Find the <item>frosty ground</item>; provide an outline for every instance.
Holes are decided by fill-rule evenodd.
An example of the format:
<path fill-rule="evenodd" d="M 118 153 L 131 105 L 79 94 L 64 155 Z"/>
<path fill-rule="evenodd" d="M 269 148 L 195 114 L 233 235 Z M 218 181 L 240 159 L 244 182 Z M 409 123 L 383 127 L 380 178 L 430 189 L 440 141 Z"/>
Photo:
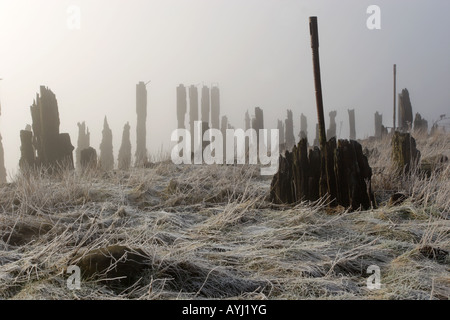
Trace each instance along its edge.
<path fill-rule="evenodd" d="M 295 205 L 275 205 L 267 201 L 272 177 L 260 176 L 258 166 L 206 165 L 176 165 L 168 161 L 159 161 L 150 168 L 108 172 L 91 171 L 87 172 L 67 171 L 55 177 L 40 175 L 18 174 L 11 183 L 0 188 L 0 298 L 7 299 L 259 299 L 448 299 L 450 295 L 450 260 L 448 254 L 450 247 L 450 164 L 444 164 L 429 177 L 418 172 L 410 176 L 396 177 L 390 161 L 389 139 L 378 141 L 362 141 L 374 173 L 372 184 L 379 207 L 370 210 L 351 212 L 342 207 L 328 208 L 326 198 L 314 203 L 299 203 Z M 137 255 L 143 267 L 129 276 L 131 283 L 112 277 L 110 273 L 82 278 L 80 290 L 70 290 L 67 285 L 67 268 L 94 252 L 102 252 L 106 247 L 124 254 L 111 265 L 111 270 L 120 268 L 133 256 Z M 439 154 L 450 156 L 450 135 L 441 134 L 430 138 L 418 138 L 418 146 L 423 158 Z M 373 291 L 367 287 L 367 268 L 372 265 L 379 266 L 381 288 Z M 390 195 L 402 192 L 406 198 L 396 204 L 389 203 Z"/>

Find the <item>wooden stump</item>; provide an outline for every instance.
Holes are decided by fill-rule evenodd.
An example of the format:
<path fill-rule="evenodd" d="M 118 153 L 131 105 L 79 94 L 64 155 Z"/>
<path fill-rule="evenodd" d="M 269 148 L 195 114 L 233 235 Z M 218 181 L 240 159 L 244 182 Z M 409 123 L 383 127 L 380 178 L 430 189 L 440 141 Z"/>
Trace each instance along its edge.
<path fill-rule="evenodd" d="M 95 149 L 91 147 L 89 147 L 82 150 L 81 149 L 80 156 L 80 163 L 81 167 L 83 170 L 90 169 L 95 169 L 97 166 L 97 153 Z"/>
<path fill-rule="evenodd" d="M 391 141 L 392 153 L 392 159 L 397 170 L 397 174 L 408 173 L 419 163 L 420 159 L 420 152 L 416 148 L 416 143 L 414 138 L 408 133 L 397 132 L 394 133 Z"/>
<path fill-rule="evenodd" d="M 333 137 L 327 143 L 323 153 L 316 147 L 308 152 L 306 139 L 302 139 L 293 149 L 292 152 L 286 151 L 285 156 L 280 156 L 279 170 L 273 177 L 270 194 L 270 200 L 275 203 L 281 203 L 292 204 L 301 201 L 313 201 L 325 196 L 330 196 L 330 205 L 340 205 L 355 210 L 361 207 L 367 209 L 375 205 L 374 197 L 371 188 L 371 182 L 372 171 L 368 163 L 367 157 L 363 155 L 362 148 L 358 142 L 351 140 L 339 140 L 337 144 Z"/>
<path fill-rule="evenodd" d="M 35 153 L 32 142 L 33 136 L 32 131 L 25 130 L 21 130 L 20 132 L 21 148 L 21 157 L 19 163 L 19 165 L 22 170 L 27 170 L 25 169 L 32 168 L 35 164 Z"/>

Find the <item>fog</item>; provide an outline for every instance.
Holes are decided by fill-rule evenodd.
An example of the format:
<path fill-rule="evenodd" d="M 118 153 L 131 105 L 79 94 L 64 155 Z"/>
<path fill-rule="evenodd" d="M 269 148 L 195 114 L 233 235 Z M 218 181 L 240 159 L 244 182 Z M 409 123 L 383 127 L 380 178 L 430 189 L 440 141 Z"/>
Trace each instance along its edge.
<path fill-rule="evenodd" d="M 246 109 L 252 115 L 256 106 L 263 108 L 265 128 L 276 128 L 277 119 L 286 119 L 286 109 L 292 109 L 294 116 L 294 132 L 298 140 L 301 112 L 308 117 L 308 138 L 311 143 L 315 135 L 316 113 L 308 17 L 318 16 L 323 95 L 325 114 L 337 109 L 337 135 L 341 138 L 349 138 L 348 109 L 355 109 L 357 138 L 364 138 L 374 134 L 374 112 L 383 113 L 383 125 L 392 127 L 393 82 L 392 66 L 397 63 L 397 91 L 408 88 L 414 113 L 418 112 L 431 123 L 442 114 L 450 114 L 450 40 L 448 42 L 450 2 L 446 0 L 371 1 L 355 0 L 340 1 L 260 0 L 101 0 L 91 1 L 71 0 L 0 0 L 0 90 L 1 112 L 0 125 L 7 172 L 11 175 L 17 171 L 20 154 L 20 130 L 31 123 L 30 107 L 41 85 L 47 86 L 55 93 L 58 100 L 61 124 L 60 131 L 70 133 L 72 144 L 76 147 L 78 132 L 77 122 L 85 121 L 91 133 L 91 146 L 99 150 L 103 120 L 106 115 L 113 133 L 114 155 L 116 162 L 124 124 L 130 122 L 133 155 L 136 147 L 136 84 L 140 81 L 151 81 L 148 85 L 147 148 L 151 156 L 157 155 L 160 149 L 171 151 L 171 132 L 176 128 L 176 87 L 181 83 L 187 86 L 217 84 L 220 88 L 221 116 L 226 114 L 232 126 L 243 127 Z M 381 29 L 370 30 L 366 24 L 368 17 L 367 8 L 374 3 L 381 8 Z M 80 10 L 79 28 L 74 27 L 72 5 Z"/>

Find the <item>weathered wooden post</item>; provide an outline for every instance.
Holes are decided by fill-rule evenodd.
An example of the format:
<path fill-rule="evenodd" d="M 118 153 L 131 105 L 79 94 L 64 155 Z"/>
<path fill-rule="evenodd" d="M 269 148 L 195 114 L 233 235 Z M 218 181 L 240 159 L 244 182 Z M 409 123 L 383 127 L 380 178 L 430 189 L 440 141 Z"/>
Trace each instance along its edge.
<path fill-rule="evenodd" d="M 318 30 L 317 17 L 310 17 L 309 21 L 311 40 L 312 53 L 313 57 L 314 79 L 315 87 L 316 103 L 318 119 L 319 131 L 319 142 L 321 149 L 325 149 L 326 141 L 326 135 L 324 118 L 323 103 L 322 91 L 320 70 L 319 51 L 319 43 Z"/>
<path fill-rule="evenodd" d="M 414 138 L 409 133 L 395 132 L 392 138 L 391 144 L 392 148 L 392 159 L 397 170 L 397 174 L 407 173 L 411 172 L 412 169 L 416 167 L 420 160 L 421 152 L 417 150 L 416 146 L 416 142 Z"/>
<path fill-rule="evenodd" d="M 121 144 L 118 155 L 118 168 L 121 170 L 127 170 L 130 168 L 131 164 L 131 151 L 130 130 L 130 126 L 128 122 L 124 125 Z"/>
<path fill-rule="evenodd" d="M 185 127 L 185 115 L 187 111 L 187 100 L 186 89 L 184 85 L 180 84 L 177 88 L 176 93 L 177 91 L 177 121 L 178 125 L 177 128 L 180 129 L 184 129 Z"/>
<path fill-rule="evenodd" d="M 137 116 L 136 137 L 135 167 L 143 167 L 147 162 L 146 135 L 147 104 L 147 94 L 146 83 L 140 81 L 136 86 L 136 110 Z"/>
<path fill-rule="evenodd" d="M 22 170 L 26 172 L 27 170 L 32 168 L 35 164 L 36 160 L 35 150 L 33 146 L 32 139 L 33 141 L 33 134 L 31 130 L 21 130 L 20 132 L 21 148 L 20 146 L 21 153 L 21 157 L 19 161 L 19 165 L 21 169 Z"/>
<path fill-rule="evenodd" d="M 285 121 L 285 146 L 286 150 L 291 150 L 295 144 L 295 140 L 293 128 L 293 115 L 292 110 L 287 110 L 287 117 Z"/>
<path fill-rule="evenodd" d="M 375 138 L 380 139 L 382 136 L 382 114 L 379 114 L 378 111 L 375 114 Z"/>
<path fill-rule="evenodd" d="M 420 135 L 423 135 L 428 133 L 428 121 L 421 117 L 420 113 L 416 113 L 414 120 L 414 132 Z"/>
<path fill-rule="evenodd" d="M 397 131 L 396 130 L 396 101 L 397 97 L 396 90 L 396 64 L 394 64 L 393 69 L 393 74 L 394 80 L 393 89 L 393 132 Z"/>
<path fill-rule="evenodd" d="M 398 129 L 404 132 L 409 130 L 413 123 L 413 118 L 412 107 L 410 98 L 408 90 L 406 88 L 402 90 L 402 92 L 397 96 L 399 97 L 398 114 Z"/>
<path fill-rule="evenodd" d="M 40 86 L 40 95 L 36 93 L 36 99 L 30 108 L 32 119 L 32 127 L 33 131 L 32 138 L 32 144 L 37 153 L 37 157 L 33 160 L 35 165 L 42 165 L 50 174 L 63 168 L 74 169 L 72 152 L 74 148 L 71 143 L 69 134 L 64 133 L 60 133 L 59 129 L 60 125 L 59 113 L 57 100 L 55 95 L 48 87 Z M 29 143 L 29 133 L 24 133 L 23 136 L 25 145 Z M 29 151 L 28 145 L 23 148 Z"/>
<path fill-rule="evenodd" d="M 331 111 L 330 113 L 329 111 L 329 116 L 330 120 L 329 124 L 329 128 L 327 131 L 326 135 L 328 140 L 334 137 L 336 137 L 336 128 L 337 130 L 336 119 L 337 111 Z"/>
<path fill-rule="evenodd" d="M 299 137 L 300 139 L 307 138 L 308 133 L 307 130 L 307 120 L 306 116 L 302 113 L 301 112 L 300 121 L 300 130 Z"/>
<path fill-rule="evenodd" d="M 220 129 L 220 91 L 218 86 L 212 86 L 211 89 L 211 127 L 215 129 Z"/>
<path fill-rule="evenodd" d="M 195 122 L 199 120 L 199 115 L 198 117 L 199 112 L 198 101 L 198 90 L 196 86 L 192 84 L 189 88 L 189 103 L 190 123 L 191 145 L 191 153 L 195 152 L 194 147 L 195 149 L 194 142 Z M 201 138 L 200 141 L 202 140 Z"/>
<path fill-rule="evenodd" d="M 349 117 L 350 131 L 350 140 L 355 140 L 356 138 L 355 118 L 355 110 L 353 109 L 349 109 L 351 110 L 348 110 Z"/>
<path fill-rule="evenodd" d="M 95 149 L 91 147 L 89 147 L 80 151 L 80 165 L 83 171 L 84 170 L 91 170 L 96 169 L 98 165 L 97 158 L 97 153 Z"/>
<path fill-rule="evenodd" d="M 106 171 L 113 170 L 114 168 L 113 145 L 113 141 L 112 131 L 109 126 L 107 120 L 106 115 L 104 119 L 104 124 L 102 132 L 102 140 L 100 146 L 100 165 L 101 169 Z"/>
<path fill-rule="evenodd" d="M 90 134 L 89 130 L 86 126 L 84 121 L 81 123 L 77 123 L 79 130 L 77 143 L 76 154 L 76 166 L 79 170 L 81 167 L 81 150 L 85 149 L 89 147 L 90 147 Z"/>
<path fill-rule="evenodd" d="M 281 152 L 285 150 L 285 128 L 284 124 L 281 120 L 277 120 L 277 128 L 279 131 L 279 151 Z"/>
<path fill-rule="evenodd" d="M 301 139 L 299 143 L 293 147 L 292 151 L 286 150 L 284 154 L 280 156 L 279 169 L 272 179 L 270 194 L 271 201 L 278 203 L 295 203 L 306 200 L 313 201 L 321 197 L 328 196 L 330 200 L 330 205 L 340 205 L 356 210 L 362 207 L 367 210 L 371 206 L 376 206 L 370 183 L 372 174 L 367 158 L 362 151 L 362 147 L 356 140 L 338 140 L 333 136 L 327 143 L 325 131 L 318 51 L 317 19 L 311 16 L 310 21 L 311 38 L 313 51 L 314 74 L 316 93 L 320 147 L 308 151 L 307 138 Z"/>

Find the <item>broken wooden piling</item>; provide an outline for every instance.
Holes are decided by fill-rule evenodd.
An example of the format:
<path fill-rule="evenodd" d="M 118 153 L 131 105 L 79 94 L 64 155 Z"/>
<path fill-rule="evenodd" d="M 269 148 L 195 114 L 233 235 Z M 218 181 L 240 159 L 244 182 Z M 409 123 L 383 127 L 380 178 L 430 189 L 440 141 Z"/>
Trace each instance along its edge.
<path fill-rule="evenodd" d="M 318 48 L 317 17 L 310 17 L 311 43 L 313 54 L 314 77 L 318 119 L 318 127 L 320 148 L 308 149 L 307 139 L 303 138 L 291 151 L 287 150 L 284 155 L 280 155 L 279 162 L 279 169 L 272 179 L 269 199 L 274 203 L 293 204 L 303 201 L 314 201 L 328 196 L 330 205 L 335 206 L 339 205 L 354 210 L 361 208 L 366 209 L 376 206 L 371 188 L 371 181 L 372 171 L 359 143 L 353 140 L 336 140 L 334 135 L 330 140 L 326 141 L 320 71 Z M 331 112 L 330 116 L 335 117 L 335 112 Z"/>
<path fill-rule="evenodd" d="M 409 173 L 416 167 L 420 160 L 420 151 L 416 147 L 416 142 L 414 138 L 408 133 L 404 133 L 396 131 L 393 136 L 391 141 L 392 155 L 392 159 L 395 166 L 398 174 Z"/>

